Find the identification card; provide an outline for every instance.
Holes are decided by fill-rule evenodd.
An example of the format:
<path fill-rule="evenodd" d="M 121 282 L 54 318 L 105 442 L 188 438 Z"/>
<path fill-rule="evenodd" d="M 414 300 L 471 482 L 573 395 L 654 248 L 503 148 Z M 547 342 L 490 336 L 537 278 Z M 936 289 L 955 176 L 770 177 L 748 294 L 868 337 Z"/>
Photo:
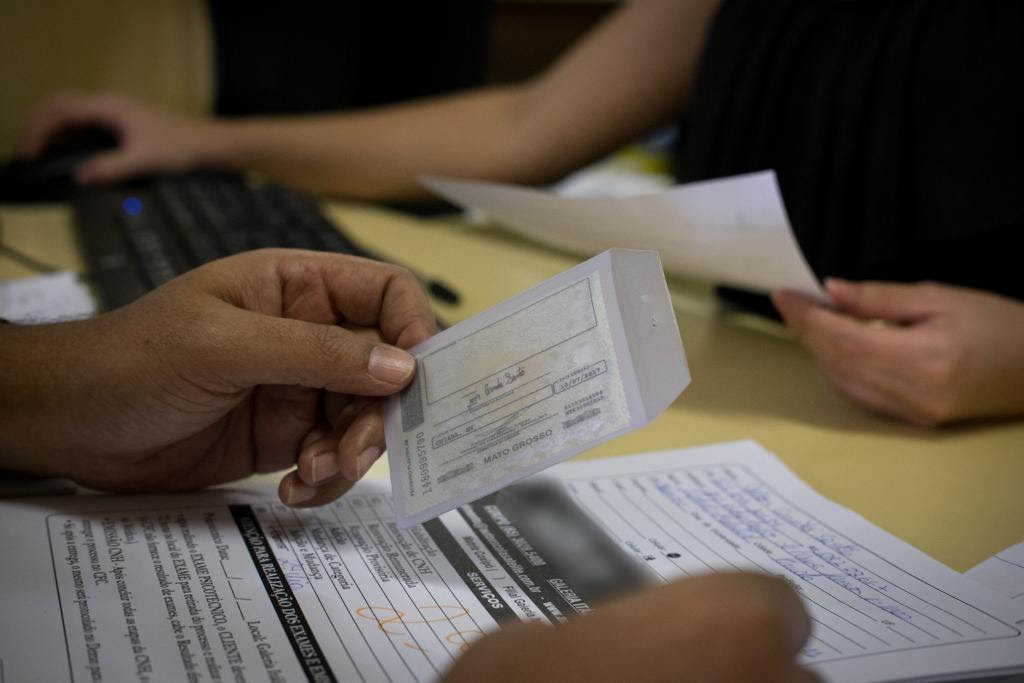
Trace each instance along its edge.
<path fill-rule="evenodd" d="M 388 400 L 385 427 L 396 518 L 402 528 L 419 523 L 483 496 L 649 422 L 678 396 L 690 379 L 658 252 L 613 249 L 605 252 L 489 310 L 444 331 L 410 350 L 418 362 L 415 378 L 404 392 Z"/>

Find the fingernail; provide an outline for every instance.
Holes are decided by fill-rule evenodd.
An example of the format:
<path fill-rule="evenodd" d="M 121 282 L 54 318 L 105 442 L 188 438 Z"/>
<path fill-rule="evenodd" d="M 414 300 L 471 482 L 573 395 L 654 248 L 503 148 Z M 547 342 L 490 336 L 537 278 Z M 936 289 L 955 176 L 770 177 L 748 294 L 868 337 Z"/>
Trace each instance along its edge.
<path fill-rule="evenodd" d="M 317 454 L 312 458 L 311 471 L 312 481 L 318 484 L 337 475 L 339 471 L 336 454 L 330 451 Z"/>
<path fill-rule="evenodd" d="M 301 482 L 296 479 L 293 479 L 290 486 L 287 491 L 284 502 L 288 505 L 296 505 L 311 500 L 316 493 L 316 489 Z"/>
<path fill-rule="evenodd" d="M 375 446 L 371 446 L 362 451 L 357 457 L 357 479 L 361 479 L 375 462 L 381 453 L 381 449 Z"/>
<path fill-rule="evenodd" d="M 415 361 L 410 354 L 396 347 L 385 345 L 378 345 L 373 348 L 369 357 L 368 368 L 370 375 L 379 380 L 394 384 L 404 383 L 411 375 L 415 367 Z"/>

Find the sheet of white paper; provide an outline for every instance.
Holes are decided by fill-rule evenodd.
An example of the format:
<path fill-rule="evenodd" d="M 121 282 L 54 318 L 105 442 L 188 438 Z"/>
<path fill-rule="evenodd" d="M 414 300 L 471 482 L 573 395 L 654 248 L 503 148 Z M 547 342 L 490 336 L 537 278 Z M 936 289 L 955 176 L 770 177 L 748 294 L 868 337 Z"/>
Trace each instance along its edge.
<path fill-rule="evenodd" d="M 396 514 L 403 527 L 429 519 L 647 423 L 674 399 L 690 380 L 661 265 L 655 252 L 611 250 L 445 331 L 410 350 L 417 360 L 416 375 L 407 389 L 389 401 L 384 419 Z M 671 383 L 666 399 L 653 406 L 650 394 L 658 381 Z M 643 286 L 628 303 L 622 300 L 636 282 Z M 644 346 L 651 338 L 659 343 Z"/>
<path fill-rule="evenodd" d="M 1012 602 L 1020 618 L 1016 622 L 1018 626 L 1024 626 L 1024 542 L 1007 548 L 965 572 L 966 576 L 985 585 L 991 589 L 1008 597 Z"/>
<path fill-rule="evenodd" d="M 79 282 L 75 273 L 68 271 L 54 273 L 13 280 L 0 281 L 0 318 L 19 323 L 31 323 L 48 322 L 89 317 L 96 312 L 95 304 L 87 289 Z"/>
<path fill-rule="evenodd" d="M 588 608 L 589 596 L 565 581 L 531 549 L 531 539 L 510 528 L 493 496 L 406 531 L 396 527 L 385 482 L 365 481 L 332 505 L 298 511 L 277 504 L 273 491 L 222 491 L 180 496 L 71 497 L 0 503 L 0 542 L 6 550 L 0 576 L 0 666 L 10 681 L 143 680 L 232 679 L 258 681 L 435 681 L 467 644 L 506 620 L 556 621 Z M 812 491 L 772 456 L 750 441 L 639 456 L 559 465 L 549 471 L 609 534 L 664 580 L 720 569 L 752 568 L 785 576 L 800 592 L 814 617 L 814 634 L 800 658 L 830 681 L 935 679 L 1024 668 L 1024 641 L 1004 600 Z"/>
<path fill-rule="evenodd" d="M 827 301 L 828 296 L 806 262 L 793 235 L 773 170 L 725 178 L 686 184 L 659 192 L 630 197 L 564 197 L 542 190 L 506 184 L 435 177 L 424 177 L 421 182 L 441 197 L 512 228 L 536 240 L 579 253 L 592 254 L 614 247 L 659 250 L 667 272 L 763 292 L 781 289 L 797 290 Z"/>
<path fill-rule="evenodd" d="M 786 577 L 802 595 L 814 621 L 813 636 L 801 656 L 828 680 L 855 681 L 923 680 L 1024 670 L 1024 640 L 1006 600 L 978 585 L 810 489 L 774 457 L 750 441 L 681 451 L 669 451 L 630 458 L 575 463 L 555 468 L 570 485 L 580 503 L 603 522 L 610 533 L 647 560 L 650 567 L 666 580 L 704 571 L 722 569 L 756 569 Z"/>

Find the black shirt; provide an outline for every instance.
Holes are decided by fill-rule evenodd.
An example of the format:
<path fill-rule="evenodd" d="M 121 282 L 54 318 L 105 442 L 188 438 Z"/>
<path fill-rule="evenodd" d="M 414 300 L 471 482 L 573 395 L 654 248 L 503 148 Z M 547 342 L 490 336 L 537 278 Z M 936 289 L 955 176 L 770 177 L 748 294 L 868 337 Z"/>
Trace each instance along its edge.
<path fill-rule="evenodd" d="M 682 125 L 676 170 L 681 182 L 775 168 L 795 233 L 812 267 L 821 276 L 908 281 L 928 279 L 992 290 L 1024 300 L 1024 7 L 1019 0 L 725 0 L 712 26 L 700 68 L 693 104 Z"/>

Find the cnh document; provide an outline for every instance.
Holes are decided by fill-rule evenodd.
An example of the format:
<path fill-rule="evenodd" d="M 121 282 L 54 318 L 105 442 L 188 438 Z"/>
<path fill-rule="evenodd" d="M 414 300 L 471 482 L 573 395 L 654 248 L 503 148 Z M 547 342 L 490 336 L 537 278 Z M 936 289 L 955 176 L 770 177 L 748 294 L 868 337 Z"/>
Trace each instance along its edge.
<path fill-rule="evenodd" d="M 396 517 L 402 527 L 430 519 L 649 422 L 671 404 L 691 380 L 658 252 L 611 249 L 410 349 L 417 360 L 417 372 L 408 389 L 390 400 L 384 417 Z"/>
<path fill-rule="evenodd" d="M 545 471 L 549 483 L 517 494 L 515 486 L 404 530 L 397 525 L 386 482 L 366 480 L 333 504 L 301 511 L 282 506 L 271 491 L 212 491 L 194 495 L 71 497 L 0 503 L 4 555 L 0 597 L 0 663 L 6 681 L 434 681 L 477 639 L 513 619 L 555 624 L 599 608 L 610 583 L 633 587 L 724 569 L 745 569 L 782 575 L 800 592 L 814 620 L 812 636 L 799 657 L 829 681 L 935 680 L 1024 670 L 1024 641 L 1010 600 L 953 571 L 813 491 L 753 441 L 736 443 L 561 465 Z M 556 510 L 552 527 L 533 518 Z M 551 535 L 571 522 L 579 533 Z M 623 578 L 601 581 L 611 567 Z M 546 489 L 556 503 L 545 506 Z"/>

